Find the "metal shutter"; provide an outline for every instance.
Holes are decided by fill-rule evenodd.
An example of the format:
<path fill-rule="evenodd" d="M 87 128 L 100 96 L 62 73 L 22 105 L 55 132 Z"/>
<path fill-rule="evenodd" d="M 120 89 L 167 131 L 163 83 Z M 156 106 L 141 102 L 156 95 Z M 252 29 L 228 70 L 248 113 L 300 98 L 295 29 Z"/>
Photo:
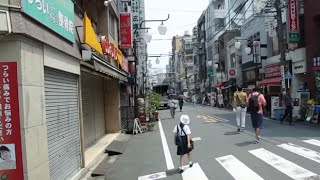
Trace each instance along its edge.
<path fill-rule="evenodd" d="M 84 144 L 85 148 L 89 147 L 105 134 L 105 118 L 104 114 L 105 110 L 104 101 L 104 90 L 103 85 L 104 81 L 103 78 L 85 72 L 81 72 L 82 74 L 81 78 L 82 94 L 82 100 L 84 127 Z"/>
<path fill-rule="evenodd" d="M 50 179 L 57 180 L 67 179 L 73 176 L 80 170 L 81 166 L 80 134 L 80 120 L 79 115 L 78 92 L 78 88 L 77 75 L 72 74 L 61 71 L 45 68 L 45 99 L 46 115 L 48 138 L 49 167 L 50 171 Z"/>

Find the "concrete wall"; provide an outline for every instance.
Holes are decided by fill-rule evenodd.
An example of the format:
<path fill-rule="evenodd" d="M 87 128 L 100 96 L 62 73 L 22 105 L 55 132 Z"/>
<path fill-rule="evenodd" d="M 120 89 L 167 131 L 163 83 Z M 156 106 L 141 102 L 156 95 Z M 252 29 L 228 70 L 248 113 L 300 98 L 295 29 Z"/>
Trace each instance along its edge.
<path fill-rule="evenodd" d="M 44 77 L 44 66 L 48 66 L 53 68 L 60 69 L 76 74 L 79 74 L 80 70 L 79 60 L 78 60 L 55 49 L 30 39 L 21 35 L 11 35 L 0 41 L 0 61 L 14 61 L 18 63 L 18 75 L 19 97 L 20 118 L 21 128 L 23 160 L 25 180 L 29 180 L 37 179 L 40 177 L 44 180 L 49 179 L 49 162 L 48 155 L 47 132 L 46 116 L 45 111 L 45 100 Z"/>
<path fill-rule="evenodd" d="M 120 87 L 117 80 L 109 79 L 105 79 L 104 88 L 105 86 L 105 108 L 106 116 L 105 114 L 106 122 L 106 129 L 107 133 L 112 133 L 119 132 L 121 128 L 120 115 L 120 110 L 119 112 L 120 106 Z"/>
<path fill-rule="evenodd" d="M 49 178 L 48 146 L 47 143 L 47 130 L 45 117 L 44 96 L 44 83 L 43 52 L 42 45 L 21 36 L 19 37 L 7 38 L 7 40 L 0 41 L 0 51 L 1 61 L 14 61 L 18 63 L 18 75 L 19 97 L 20 118 L 21 128 L 24 174 L 26 180 L 30 179 L 31 180 L 40 178 L 45 180 Z"/>

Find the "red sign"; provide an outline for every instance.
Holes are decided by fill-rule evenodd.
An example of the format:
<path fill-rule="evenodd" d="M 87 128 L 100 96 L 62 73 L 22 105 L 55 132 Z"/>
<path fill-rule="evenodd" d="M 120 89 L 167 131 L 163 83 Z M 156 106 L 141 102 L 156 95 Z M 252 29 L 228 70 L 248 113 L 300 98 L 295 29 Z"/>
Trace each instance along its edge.
<path fill-rule="evenodd" d="M 298 8 L 298 4 L 297 0 L 288 0 L 288 9 L 289 25 L 289 32 L 299 32 L 299 19 Z"/>
<path fill-rule="evenodd" d="M 131 13 L 125 12 L 121 13 L 120 14 L 120 46 L 123 48 L 132 48 L 133 43 L 132 40 L 132 26 Z"/>
<path fill-rule="evenodd" d="M 281 76 L 281 72 L 280 65 L 278 64 L 272 64 L 265 66 L 264 70 L 265 78 L 268 78 L 277 77 Z"/>
<path fill-rule="evenodd" d="M 129 73 L 129 63 L 126 57 L 124 56 L 122 56 L 122 65 L 121 66 L 124 71 Z"/>
<path fill-rule="evenodd" d="M 228 72 L 230 78 L 235 78 L 237 76 L 237 72 L 235 68 L 230 68 Z"/>
<path fill-rule="evenodd" d="M 22 152 L 21 141 L 20 122 L 19 107 L 18 90 L 17 67 L 17 62 L 1 62 L 0 65 L 0 129 L 0 153 L 1 157 L 0 162 L 0 179 L 13 180 L 24 179 L 23 169 Z"/>
<path fill-rule="evenodd" d="M 103 53 L 107 55 L 110 55 L 113 59 L 118 60 L 117 55 L 117 49 L 109 40 L 106 36 L 101 36 L 100 41 Z"/>

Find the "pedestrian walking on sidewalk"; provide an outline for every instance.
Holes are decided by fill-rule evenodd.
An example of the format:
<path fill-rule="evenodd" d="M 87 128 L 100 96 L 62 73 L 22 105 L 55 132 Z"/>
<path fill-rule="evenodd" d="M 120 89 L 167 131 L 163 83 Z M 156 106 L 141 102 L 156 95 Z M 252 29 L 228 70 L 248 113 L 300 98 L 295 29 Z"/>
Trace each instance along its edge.
<path fill-rule="evenodd" d="M 183 95 L 180 95 L 178 100 L 179 102 L 180 112 L 182 112 L 182 108 L 184 103 L 184 100 Z"/>
<path fill-rule="evenodd" d="M 244 92 L 242 87 L 238 86 L 237 89 L 238 90 L 234 93 L 233 104 L 234 110 L 236 113 L 236 119 L 238 128 L 238 132 L 242 131 L 243 132 L 245 127 L 247 107 L 247 100 L 248 102 L 247 94 Z"/>
<path fill-rule="evenodd" d="M 192 151 L 192 147 L 191 132 L 190 128 L 188 125 L 190 121 L 189 116 L 187 115 L 181 115 L 180 120 L 180 124 L 175 126 L 174 131 L 173 129 L 174 137 L 174 142 L 176 146 L 177 144 L 177 155 L 180 156 L 180 165 L 179 167 L 180 173 L 183 173 L 184 169 L 183 171 L 184 159 L 185 155 L 187 155 L 189 162 L 189 167 L 192 167 L 193 165 L 190 152 Z"/>
<path fill-rule="evenodd" d="M 254 143 L 256 144 L 260 142 L 260 132 L 263 122 L 263 106 L 266 106 L 266 100 L 263 94 L 260 93 L 258 88 L 254 88 L 253 91 L 253 93 L 249 95 L 248 102 L 248 107 L 251 114 L 252 125 L 254 129 L 255 133 L 255 138 Z"/>
<path fill-rule="evenodd" d="M 170 110 L 171 117 L 174 118 L 176 109 L 178 105 L 178 100 L 174 99 L 175 98 L 171 95 L 169 95 L 169 102 L 168 103 Z"/>
<path fill-rule="evenodd" d="M 292 119 L 293 113 L 293 98 L 292 98 L 290 89 L 287 89 L 286 93 L 284 94 L 282 99 L 282 103 L 285 109 L 285 113 L 282 118 L 281 117 L 280 123 L 283 124 L 283 122 L 285 119 L 288 120 L 290 125 L 294 125 L 292 121 L 294 120 Z"/>
<path fill-rule="evenodd" d="M 224 101 L 223 94 L 222 94 L 220 89 L 217 96 L 218 106 L 219 108 L 223 108 L 224 106 Z"/>
<path fill-rule="evenodd" d="M 196 97 L 194 93 L 192 96 L 192 102 L 194 107 L 195 107 L 196 101 Z"/>

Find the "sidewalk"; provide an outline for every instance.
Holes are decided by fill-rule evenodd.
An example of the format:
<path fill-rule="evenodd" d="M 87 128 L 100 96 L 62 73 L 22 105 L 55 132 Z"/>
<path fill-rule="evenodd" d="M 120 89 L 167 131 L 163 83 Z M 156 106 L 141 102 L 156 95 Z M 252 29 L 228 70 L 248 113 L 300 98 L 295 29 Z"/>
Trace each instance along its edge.
<path fill-rule="evenodd" d="M 320 124 L 317 124 L 309 122 L 298 120 L 300 121 L 294 121 L 295 125 L 296 124 L 312 127 L 320 128 Z M 232 107 L 230 108 L 223 108 L 213 107 L 209 105 L 205 105 L 197 104 L 198 106 L 209 107 L 216 109 L 218 109 L 224 111 L 229 111 L 233 112 L 233 108 Z M 277 121 L 279 120 L 273 119 L 272 119 L 270 115 L 264 115 L 264 119 L 266 120 Z"/>

